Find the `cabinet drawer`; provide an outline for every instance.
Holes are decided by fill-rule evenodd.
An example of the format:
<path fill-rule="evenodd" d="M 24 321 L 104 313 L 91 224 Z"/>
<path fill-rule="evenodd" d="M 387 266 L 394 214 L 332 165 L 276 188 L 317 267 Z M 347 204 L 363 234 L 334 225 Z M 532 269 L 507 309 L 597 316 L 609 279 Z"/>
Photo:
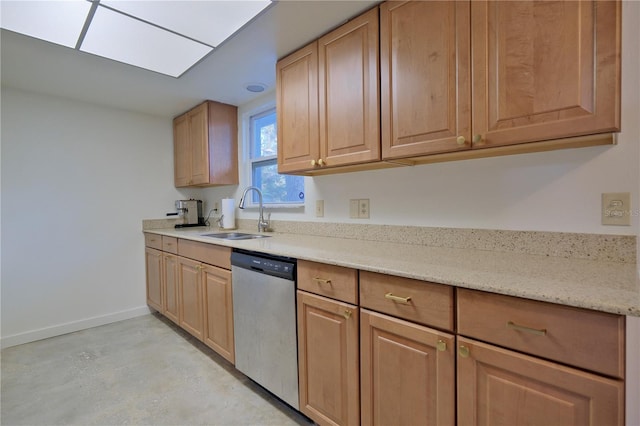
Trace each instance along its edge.
<path fill-rule="evenodd" d="M 454 327 L 454 309 L 453 287 L 439 284 L 365 271 L 360 271 L 360 305 L 366 308 L 429 326 L 452 331 Z"/>
<path fill-rule="evenodd" d="M 458 308 L 457 313 L 459 334 L 574 366 L 620 378 L 624 377 L 624 337 L 625 333 L 624 316 L 501 295 L 463 289 L 457 289 Z"/>
<path fill-rule="evenodd" d="M 211 265 L 230 270 L 231 266 L 230 262 L 231 248 L 210 244 L 191 241 L 190 240 L 178 239 L 178 254 L 184 257 L 200 261 Z"/>
<path fill-rule="evenodd" d="M 358 271 L 355 269 L 301 260 L 299 260 L 297 274 L 297 288 L 349 303 L 358 304 Z"/>
<path fill-rule="evenodd" d="M 163 250 L 162 243 L 162 236 L 155 234 L 145 233 L 145 246 L 159 250 Z"/>
<path fill-rule="evenodd" d="M 162 236 L 162 249 L 163 251 L 171 253 L 176 254 L 178 253 L 177 242 L 177 238 L 175 237 Z"/>

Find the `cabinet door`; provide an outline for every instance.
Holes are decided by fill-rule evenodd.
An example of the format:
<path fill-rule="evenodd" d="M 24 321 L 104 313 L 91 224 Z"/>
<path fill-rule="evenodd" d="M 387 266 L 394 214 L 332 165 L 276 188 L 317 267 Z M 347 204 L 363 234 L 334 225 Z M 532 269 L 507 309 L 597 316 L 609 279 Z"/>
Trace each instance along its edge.
<path fill-rule="evenodd" d="M 180 305 L 179 312 L 180 326 L 200 340 L 203 340 L 203 311 L 202 284 L 201 271 L 202 267 L 200 263 L 187 259 L 179 257 L 178 262 L 179 300 Z"/>
<path fill-rule="evenodd" d="M 203 273 L 205 313 L 204 343 L 213 349 L 227 360 L 233 363 L 235 362 L 234 343 L 233 313 L 232 296 L 231 271 L 208 265 L 204 265 Z"/>
<path fill-rule="evenodd" d="M 165 316 L 173 321 L 178 325 L 180 321 L 179 316 L 178 267 L 177 256 L 167 253 L 163 253 L 163 275 L 164 283 L 163 287 L 164 293 L 164 302 L 163 306 Z"/>
<path fill-rule="evenodd" d="M 238 156 L 237 107 L 235 106 L 212 101 L 208 101 L 208 141 L 209 145 L 208 160 L 209 184 L 222 185 L 238 184 Z"/>
<path fill-rule="evenodd" d="M 458 425 L 513 425 L 524 424 L 536 426 L 559 425 L 622 425 L 624 417 L 624 383 L 507 350 L 459 337 L 458 342 Z"/>
<path fill-rule="evenodd" d="M 315 42 L 277 62 L 276 66 L 278 147 L 278 172 L 282 173 L 312 169 L 312 161 L 316 161 L 320 158 L 319 147 L 318 100 L 318 46 Z"/>
<path fill-rule="evenodd" d="M 361 343 L 362 361 L 361 365 L 362 425 L 455 425 L 455 336 L 402 320 L 361 309 Z"/>
<path fill-rule="evenodd" d="M 478 148 L 620 130 L 620 1 L 580 1 L 472 1 L 473 111 L 473 133 L 482 137 L 482 143 L 473 146 Z"/>
<path fill-rule="evenodd" d="M 146 284 L 147 304 L 154 309 L 160 312 L 163 312 L 162 293 L 162 252 L 154 249 L 148 248 L 145 248 L 146 280 Z"/>
<path fill-rule="evenodd" d="M 339 165 L 368 162 L 380 159 L 379 113 L 378 36 L 378 8 L 374 8 L 321 38 L 318 42 L 319 68 L 318 80 L 319 84 L 320 157 L 329 167 Z"/>
<path fill-rule="evenodd" d="M 359 382 L 358 307 L 304 292 L 297 291 L 299 377 L 300 389 L 300 411 L 320 425 L 359 425 Z"/>
<path fill-rule="evenodd" d="M 405 157 L 468 149 L 470 145 L 471 126 L 470 73 L 470 22 L 469 1 L 415 1 L 411 2 L 384 2 L 380 7 L 381 99 L 382 159 Z M 459 142 L 458 137 L 465 138 Z"/>
<path fill-rule="evenodd" d="M 205 102 L 188 112 L 189 118 L 189 128 L 190 146 L 191 150 L 190 154 L 191 164 L 191 185 L 205 184 L 209 183 L 209 145 L 208 122 L 208 104 Z"/>
<path fill-rule="evenodd" d="M 175 118 L 173 123 L 174 137 L 174 183 L 176 187 L 180 187 L 189 186 L 191 179 L 191 145 L 189 137 L 189 131 L 188 114 L 184 114 Z"/>

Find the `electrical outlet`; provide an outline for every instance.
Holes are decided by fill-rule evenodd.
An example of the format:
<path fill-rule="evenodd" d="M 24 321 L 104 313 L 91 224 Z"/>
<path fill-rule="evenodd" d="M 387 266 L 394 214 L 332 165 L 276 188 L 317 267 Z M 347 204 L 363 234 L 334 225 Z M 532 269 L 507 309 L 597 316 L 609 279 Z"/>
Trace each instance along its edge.
<path fill-rule="evenodd" d="M 626 192 L 627 193 L 602 193 L 602 224 L 607 225 L 630 226 L 631 210 L 630 193 Z"/>
<path fill-rule="evenodd" d="M 349 217 L 357 219 L 359 216 L 359 200 L 357 199 L 352 199 L 350 200 L 349 211 Z"/>
<path fill-rule="evenodd" d="M 316 200 L 316 208 L 315 213 L 316 211 L 316 217 L 323 217 L 324 215 L 324 201 L 322 200 Z"/>
<path fill-rule="evenodd" d="M 364 219 L 368 219 L 370 210 L 369 209 L 369 199 L 360 199 L 359 201 L 358 214 L 358 218 Z"/>

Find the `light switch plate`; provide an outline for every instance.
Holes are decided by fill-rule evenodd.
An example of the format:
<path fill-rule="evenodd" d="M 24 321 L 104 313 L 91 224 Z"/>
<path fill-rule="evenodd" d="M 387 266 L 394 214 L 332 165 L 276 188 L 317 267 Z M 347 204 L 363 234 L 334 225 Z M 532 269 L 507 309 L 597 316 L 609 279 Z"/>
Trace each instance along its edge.
<path fill-rule="evenodd" d="M 324 215 L 324 200 L 316 200 L 316 208 L 315 213 L 316 211 L 316 217 L 323 217 Z"/>
<path fill-rule="evenodd" d="M 631 213 L 630 192 L 626 192 L 624 193 L 602 193 L 602 225 L 630 226 Z"/>
<path fill-rule="evenodd" d="M 358 217 L 359 209 L 359 200 L 357 199 L 352 199 L 350 200 L 349 217 L 357 219 L 359 216 Z"/>

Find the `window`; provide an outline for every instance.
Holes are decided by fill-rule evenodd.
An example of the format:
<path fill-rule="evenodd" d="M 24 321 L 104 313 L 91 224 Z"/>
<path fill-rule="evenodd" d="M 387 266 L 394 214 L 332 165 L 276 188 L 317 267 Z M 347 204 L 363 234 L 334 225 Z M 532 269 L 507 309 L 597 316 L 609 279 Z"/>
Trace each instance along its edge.
<path fill-rule="evenodd" d="M 250 117 L 249 124 L 250 128 L 249 135 L 250 139 L 249 160 L 251 167 L 251 184 L 261 189 L 264 204 L 299 205 L 304 203 L 304 178 L 300 176 L 280 175 L 277 171 L 277 133 L 276 110 L 273 108 Z M 253 190 L 252 203 L 258 203 L 258 194 Z"/>

